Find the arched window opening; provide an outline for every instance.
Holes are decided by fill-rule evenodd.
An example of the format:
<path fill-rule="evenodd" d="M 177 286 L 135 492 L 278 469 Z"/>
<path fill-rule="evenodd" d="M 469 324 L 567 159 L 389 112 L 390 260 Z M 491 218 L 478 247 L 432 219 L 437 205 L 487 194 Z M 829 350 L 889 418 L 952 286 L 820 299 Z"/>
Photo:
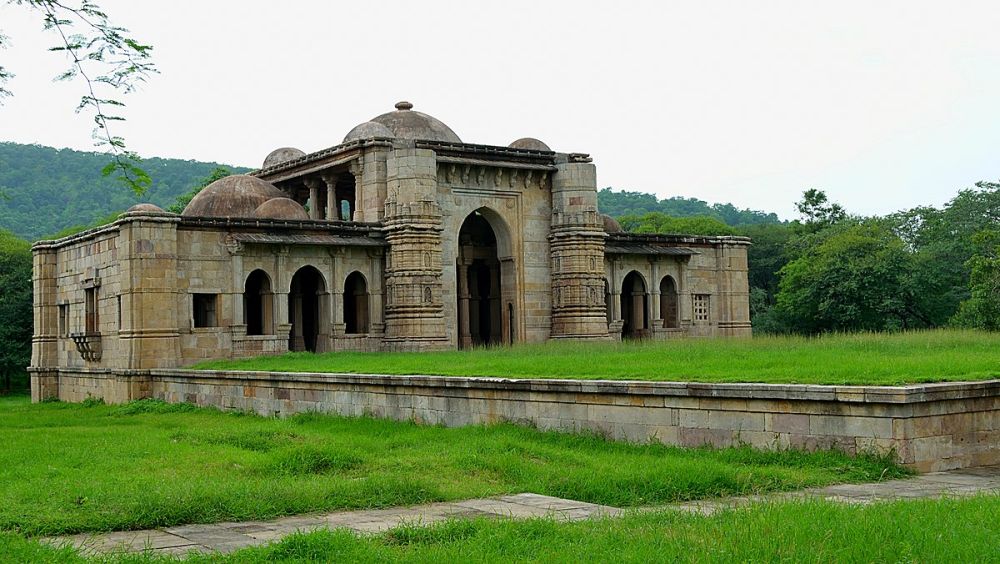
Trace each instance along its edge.
<path fill-rule="evenodd" d="M 459 250 L 457 262 L 459 348 L 502 344 L 504 339 L 503 326 L 503 312 L 501 304 L 501 266 L 498 256 L 498 244 L 496 234 L 487 219 L 478 211 L 469 215 L 464 221 L 459 233 Z M 508 318 L 512 312 L 512 306 L 508 311 Z"/>
<path fill-rule="evenodd" d="M 247 278 L 243 296 L 244 318 L 247 329 L 247 335 L 268 335 L 273 334 L 273 296 L 270 278 L 263 270 L 254 270 Z"/>
<path fill-rule="evenodd" d="M 665 276 L 660 283 L 660 316 L 663 321 L 663 328 L 678 328 L 679 324 L 678 297 L 676 284 L 673 278 L 669 276 Z"/>
<path fill-rule="evenodd" d="M 632 271 L 624 279 L 620 298 L 621 302 L 621 311 L 623 323 L 622 334 L 622 339 L 639 339 L 646 336 L 649 328 L 648 319 L 648 297 L 644 280 L 638 272 Z"/>
<path fill-rule="evenodd" d="M 345 330 L 346 334 L 368 334 L 369 320 L 367 284 L 362 274 L 355 271 L 346 278 L 343 298 Z"/>
<path fill-rule="evenodd" d="M 320 305 L 320 295 L 326 292 L 322 276 L 317 269 L 311 266 L 304 266 L 297 271 L 292 279 L 288 296 L 288 302 L 289 320 L 292 326 L 289 338 L 289 350 L 316 352 L 322 317 Z"/>

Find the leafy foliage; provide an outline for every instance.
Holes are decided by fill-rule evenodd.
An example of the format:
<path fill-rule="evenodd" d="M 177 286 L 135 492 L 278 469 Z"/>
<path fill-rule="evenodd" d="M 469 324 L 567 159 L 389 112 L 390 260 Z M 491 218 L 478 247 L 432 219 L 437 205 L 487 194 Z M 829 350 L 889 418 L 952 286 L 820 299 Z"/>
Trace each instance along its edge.
<path fill-rule="evenodd" d="M 137 153 L 128 149 L 124 138 L 111 132 L 111 123 L 125 120 L 119 112 L 126 105 L 116 96 L 131 93 L 140 84 L 157 71 L 151 60 L 152 47 L 127 36 L 128 30 L 111 24 L 107 15 L 91 0 L 80 0 L 77 5 L 57 0 L 10 0 L 11 3 L 39 13 L 42 17 L 43 29 L 56 33 L 59 42 L 50 51 L 64 53 L 70 61 L 68 68 L 55 79 L 65 81 L 80 79 L 85 86 L 85 91 L 77 108 L 77 112 L 87 111 L 92 113 L 95 125 L 92 135 L 98 147 L 103 147 L 112 158 L 102 169 L 102 174 L 130 188 L 138 197 L 152 186 L 152 178 L 139 164 L 141 160 Z M 0 99 L 11 94 L 4 86 L 13 75 L 6 69 L 0 66 Z M 0 36 L 0 46 L 5 44 L 6 36 Z"/>
<path fill-rule="evenodd" d="M 103 154 L 12 143 L 0 143 L 0 190 L 7 196 L 0 199 L 0 226 L 10 230 L 20 237 L 32 240 L 57 234 L 65 235 L 93 225 L 100 220 L 110 219 L 141 200 L 129 192 L 116 189 L 113 181 L 100 175 L 106 158 Z M 144 162 L 155 182 L 142 199 L 165 208 L 174 203 L 177 198 L 199 185 L 206 176 L 215 175 L 220 164 L 174 159 L 149 158 Z M 235 174 L 250 170 L 242 167 L 229 167 Z"/>
<path fill-rule="evenodd" d="M 967 262 L 970 269 L 970 297 L 961 303 L 959 310 L 953 321 L 956 325 L 995 331 L 1000 331 L 1000 230 L 986 230 L 976 235 L 975 240 L 982 248 L 981 253 L 974 256 Z"/>
<path fill-rule="evenodd" d="M 809 334 L 827 331 L 880 331 L 904 329 L 925 326 L 924 318 L 915 306 L 915 289 L 908 273 L 912 270 L 913 258 L 901 241 L 890 229 L 876 221 L 843 223 L 807 238 L 805 253 L 782 268 L 779 292 L 777 296 L 777 310 L 791 330 Z"/>
<path fill-rule="evenodd" d="M 734 235 L 737 231 L 716 218 L 704 216 L 682 217 L 673 217 L 660 212 L 650 212 L 640 216 L 628 215 L 620 217 L 619 221 L 622 227 L 627 231 L 638 233 L 646 233 L 698 235 Z"/>
<path fill-rule="evenodd" d="M 0 230 L 0 286 L 3 290 L 0 294 L 0 393 L 7 392 L 13 389 L 24 389 L 27 385 L 27 376 L 25 369 L 30 360 L 33 319 L 32 306 L 32 258 L 29 244 L 5 230 Z"/>

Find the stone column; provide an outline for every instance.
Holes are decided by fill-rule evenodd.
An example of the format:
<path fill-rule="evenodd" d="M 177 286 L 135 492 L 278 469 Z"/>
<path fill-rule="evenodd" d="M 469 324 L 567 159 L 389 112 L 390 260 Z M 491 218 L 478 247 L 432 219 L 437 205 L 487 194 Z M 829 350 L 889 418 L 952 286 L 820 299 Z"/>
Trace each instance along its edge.
<path fill-rule="evenodd" d="M 302 302 L 302 295 L 299 293 L 293 294 L 292 303 L 294 315 L 290 320 L 292 323 L 292 350 L 299 351 L 305 350 L 305 345 L 302 324 L 303 317 Z"/>
<path fill-rule="evenodd" d="M 502 330 L 502 315 L 501 300 L 499 263 L 497 262 L 490 265 L 490 306 L 491 338 L 495 338 L 497 343 L 503 343 L 505 340 Z"/>
<path fill-rule="evenodd" d="M 472 346 L 472 340 L 470 318 L 470 294 L 468 284 L 468 263 L 460 257 L 457 271 L 458 297 L 459 342 L 460 348 L 468 348 Z"/>
<path fill-rule="evenodd" d="M 321 212 L 319 204 L 319 195 L 320 183 L 317 179 L 311 178 L 306 178 L 305 183 L 309 190 L 309 215 L 310 219 L 321 219 Z"/>
<path fill-rule="evenodd" d="M 660 306 L 661 295 L 660 294 L 660 276 L 658 264 L 655 260 L 651 262 L 651 276 L 649 292 L 650 296 L 650 321 L 649 325 L 651 330 L 662 326 L 661 318 L 662 318 Z"/>
<path fill-rule="evenodd" d="M 327 197 L 326 206 L 326 220 L 332 220 L 339 219 L 336 195 L 336 175 L 324 174 L 322 178 L 326 188 Z"/>

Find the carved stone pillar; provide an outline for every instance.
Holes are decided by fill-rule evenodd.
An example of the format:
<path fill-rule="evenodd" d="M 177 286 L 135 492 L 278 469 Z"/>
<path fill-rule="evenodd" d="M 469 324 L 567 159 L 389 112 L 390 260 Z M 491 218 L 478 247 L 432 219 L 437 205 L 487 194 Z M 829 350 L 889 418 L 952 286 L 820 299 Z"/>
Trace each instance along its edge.
<path fill-rule="evenodd" d="M 306 185 L 309 189 L 309 215 L 310 219 L 321 219 L 321 211 L 319 203 L 319 198 L 320 182 L 316 179 L 312 178 L 308 178 L 304 180 Z"/>
<path fill-rule="evenodd" d="M 470 308 L 470 296 L 468 280 L 469 272 L 468 264 L 464 259 L 460 259 L 457 270 L 458 297 L 459 341 L 460 348 L 470 348 L 473 343 L 472 339 L 469 306 Z"/>
<path fill-rule="evenodd" d="M 336 194 L 336 176 L 328 174 L 323 174 L 322 179 L 326 188 L 327 197 L 326 206 L 326 220 L 332 220 L 339 219 L 338 208 Z"/>

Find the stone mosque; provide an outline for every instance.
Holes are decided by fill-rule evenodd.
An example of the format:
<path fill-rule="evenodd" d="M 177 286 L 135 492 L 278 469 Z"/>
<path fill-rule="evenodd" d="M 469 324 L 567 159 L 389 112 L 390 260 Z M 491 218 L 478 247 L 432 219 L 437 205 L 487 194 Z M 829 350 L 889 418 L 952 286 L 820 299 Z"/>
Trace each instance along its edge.
<path fill-rule="evenodd" d="M 112 224 L 34 246 L 34 321 L 32 387 L 42 397 L 59 394 L 60 372 L 93 373 L 178 367 L 208 359 L 235 358 L 292 351 L 423 351 L 540 342 L 552 339 L 601 340 L 750 335 L 746 238 L 624 233 L 616 221 L 598 210 L 595 166 L 588 154 L 555 152 L 539 139 L 524 137 L 505 147 L 465 143 L 449 126 L 401 101 L 394 110 L 355 126 L 337 146 L 310 153 L 284 147 L 269 154 L 258 171 L 219 179 L 195 196 L 179 216 L 147 203 L 134 206 Z"/>

